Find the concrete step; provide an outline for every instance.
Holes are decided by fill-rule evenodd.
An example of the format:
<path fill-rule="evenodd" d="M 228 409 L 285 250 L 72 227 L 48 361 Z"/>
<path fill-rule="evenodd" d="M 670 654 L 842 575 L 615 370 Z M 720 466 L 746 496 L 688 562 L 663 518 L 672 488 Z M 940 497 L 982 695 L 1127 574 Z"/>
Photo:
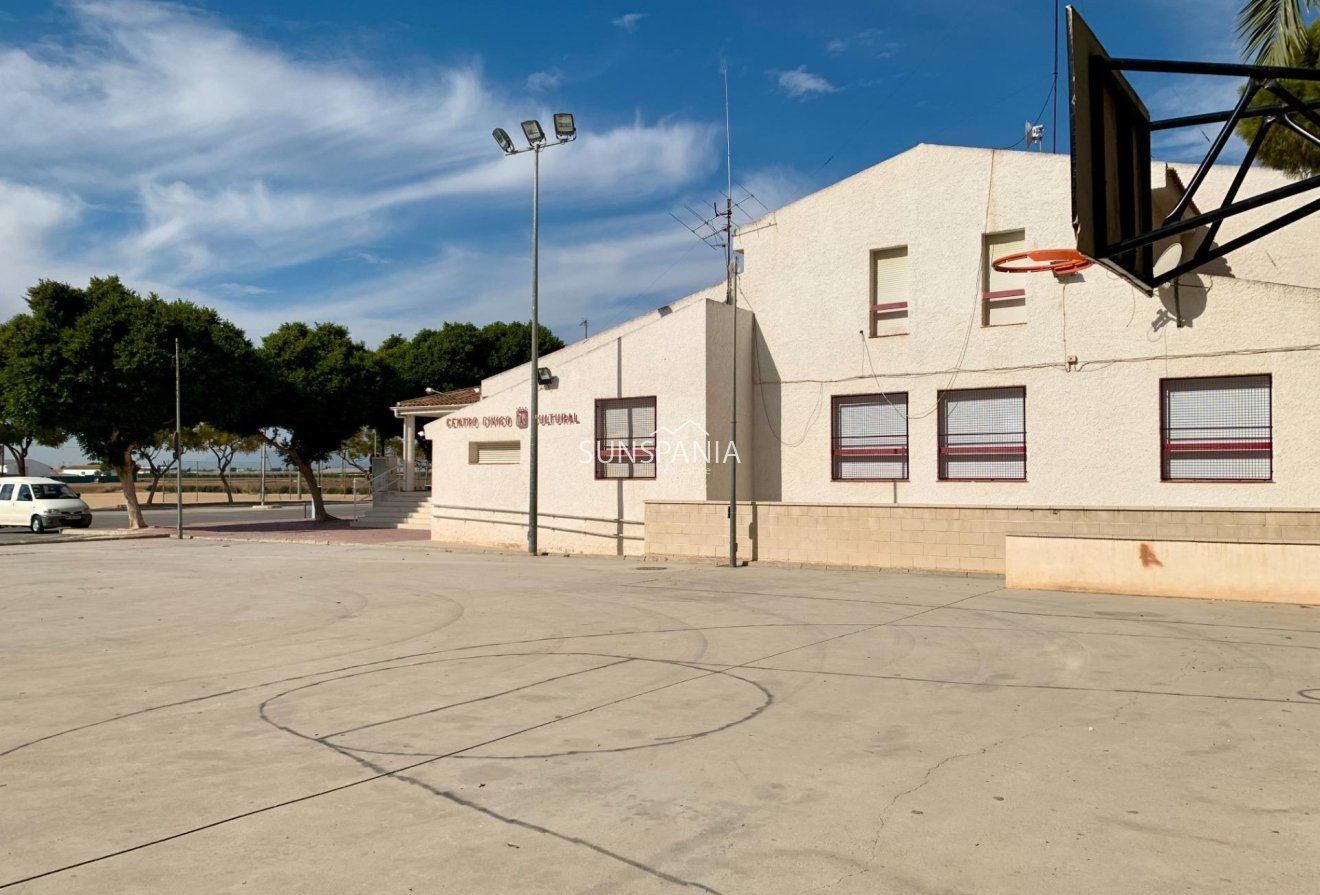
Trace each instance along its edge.
<path fill-rule="evenodd" d="M 390 528 L 412 530 L 429 530 L 431 526 L 431 515 L 432 511 L 429 492 L 385 492 L 376 496 L 370 510 L 351 524 L 355 528 Z"/>

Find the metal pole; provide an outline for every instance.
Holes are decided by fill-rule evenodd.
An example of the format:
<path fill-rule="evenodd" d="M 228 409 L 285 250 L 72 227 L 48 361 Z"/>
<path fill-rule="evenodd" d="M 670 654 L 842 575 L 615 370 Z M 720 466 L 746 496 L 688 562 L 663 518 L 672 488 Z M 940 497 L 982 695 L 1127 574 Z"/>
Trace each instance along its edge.
<path fill-rule="evenodd" d="M 266 445 L 263 441 L 261 452 L 260 483 L 260 505 L 264 508 L 266 504 L 266 476 L 267 462 Z"/>
<path fill-rule="evenodd" d="M 538 555 L 537 533 L 538 519 L 538 464 L 539 359 L 539 311 L 538 300 L 539 278 L 539 161 L 540 147 L 535 146 L 534 151 L 534 179 L 532 233 L 532 278 L 531 333 L 529 449 L 530 455 L 528 553 L 534 556 Z"/>
<path fill-rule="evenodd" d="M 726 115 L 727 186 L 726 201 L 725 247 L 726 253 L 726 300 L 732 306 L 731 396 L 730 444 L 734 450 L 734 461 L 730 471 L 728 566 L 737 568 L 737 481 L 738 461 L 736 451 L 737 429 L 737 303 L 734 279 L 732 205 L 732 168 L 730 120 L 727 69 L 727 65 L 723 70 L 724 80 Z"/>
<path fill-rule="evenodd" d="M 1052 140 L 1052 153 L 1057 154 L 1058 132 L 1058 77 L 1059 67 L 1058 63 L 1059 35 L 1059 1 L 1055 0 L 1054 7 L 1053 69 L 1052 84 L 1053 118 L 1051 130 Z"/>
<path fill-rule="evenodd" d="M 181 419 L 181 366 L 179 341 L 176 337 L 174 341 L 175 354 L 174 361 L 176 377 L 176 421 L 175 444 L 177 502 L 176 507 L 176 537 L 181 540 L 183 536 L 182 460 Z"/>

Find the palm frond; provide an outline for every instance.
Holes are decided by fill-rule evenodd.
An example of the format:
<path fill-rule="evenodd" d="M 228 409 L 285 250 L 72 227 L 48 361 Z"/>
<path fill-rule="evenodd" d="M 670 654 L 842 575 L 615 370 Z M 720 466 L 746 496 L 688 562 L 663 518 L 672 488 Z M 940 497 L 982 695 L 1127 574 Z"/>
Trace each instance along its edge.
<path fill-rule="evenodd" d="M 1244 0 L 1237 22 L 1237 35 L 1242 47 L 1244 57 L 1255 64 L 1284 65 L 1299 52 L 1304 43 L 1306 27 L 1304 9 L 1320 9 L 1320 0 Z"/>

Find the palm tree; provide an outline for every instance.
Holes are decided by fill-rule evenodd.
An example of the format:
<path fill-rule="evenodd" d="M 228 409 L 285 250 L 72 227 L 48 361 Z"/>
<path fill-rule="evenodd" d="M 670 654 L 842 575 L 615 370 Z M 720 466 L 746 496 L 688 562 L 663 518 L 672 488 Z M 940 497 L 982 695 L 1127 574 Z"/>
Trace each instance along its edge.
<path fill-rule="evenodd" d="M 1237 35 L 1242 44 L 1244 57 L 1255 64 L 1286 65 L 1299 54 L 1304 46 L 1307 25 L 1305 20 L 1307 11 L 1320 9 L 1320 0 L 1244 0 L 1237 19 Z"/>

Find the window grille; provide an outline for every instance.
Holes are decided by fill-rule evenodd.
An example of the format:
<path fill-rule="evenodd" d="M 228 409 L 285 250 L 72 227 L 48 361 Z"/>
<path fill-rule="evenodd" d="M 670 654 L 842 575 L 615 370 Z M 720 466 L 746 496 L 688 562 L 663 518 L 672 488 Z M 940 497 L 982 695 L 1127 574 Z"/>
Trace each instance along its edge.
<path fill-rule="evenodd" d="M 1026 480 L 1025 387 L 1003 388 L 971 389 L 941 392 L 939 398 L 939 479 L 944 480 Z"/>
<path fill-rule="evenodd" d="M 596 401 L 596 479 L 654 479 L 656 474 L 656 399 L 651 397 L 602 400 Z"/>
<path fill-rule="evenodd" d="M 908 397 L 906 393 L 837 396 L 833 399 L 832 428 L 832 478 L 837 481 L 907 480 L 909 467 L 908 450 Z"/>
<path fill-rule="evenodd" d="M 1270 375 L 1254 375 L 1163 380 L 1161 417 L 1162 437 L 1162 480 L 1268 481 L 1272 479 L 1272 384 Z"/>

